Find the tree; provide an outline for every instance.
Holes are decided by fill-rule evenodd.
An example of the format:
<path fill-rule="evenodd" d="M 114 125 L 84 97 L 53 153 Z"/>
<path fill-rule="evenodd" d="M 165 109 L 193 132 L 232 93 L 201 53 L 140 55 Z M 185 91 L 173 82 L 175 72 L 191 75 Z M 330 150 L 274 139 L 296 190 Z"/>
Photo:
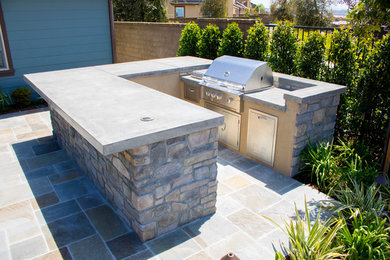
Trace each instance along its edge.
<path fill-rule="evenodd" d="M 165 0 L 113 0 L 114 15 L 114 19 L 118 21 L 138 21 L 159 22 L 163 22 L 168 21 L 165 5 Z"/>
<path fill-rule="evenodd" d="M 189 22 L 182 31 L 181 36 L 179 40 L 179 48 L 177 54 L 177 56 L 196 56 L 198 51 L 197 50 L 197 45 L 200 38 L 200 35 L 201 31 L 198 25 L 194 22 Z"/>
<path fill-rule="evenodd" d="M 299 75 L 306 78 L 316 79 L 320 79 L 320 74 L 323 70 L 325 57 L 325 38 L 320 32 L 314 31 L 316 32 L 311 32 L 307 39 L 303 43 L 300 47 L 299 51 L 298 66 L 299 71 Z"/>
<path fill-rule="evenodd" d="M 288 0 L 273 0 L 271 6 L 270 5 L 272 19 L 274 20 L 285 21 L 293 21 L 294 17 L 293 6 L 292 1 Z"/>
<path fill-rule="evenodd" d="M 226 55 L 237 56 L 242 56 L 243 42 L 243 34 L 239 27 L 237 23 L 230 23 L 224 31 L 223 34 L 220 46 L 218 50 L 218 56 Z"/>
<path fill-rule="evenodd" d="M 256 5 L 255 9 L 254 7 L 254 12 L 257 12 L 259 14 L 267 13 L 267 12 L 263 4 L 258 4 L 260 5 Z"/>
<path fill-rule="evenodd" d="M 202 5 L 201 6 L 201 12 L 204 17 L 208 17 L 221 18 L 226 16 L 226 1 L 224 0 L 204 0 Z"/>
<path fill-rule="evenodd" d="M 333 14 L 328 9 L 332 1 L 333 0 L 294 0 L 294 15 L 295 17 L 294 21 L 296 25 L 313 26 L 317 26 L 321 27 L 330 26 L 333 18 Z"/>
<path fill-rule="evenodd" d="M 267 54 L 269 39 L 269 32 L 262 22 L 259 19 L 247 32 L 247 38 L 245 42 L 245 47 L 244 56 L 247 58 L 255 59 L 259 60 L 264 61 L 267 59 Z"/>
<path fill-rule="evenodd" d="M 269 61 L 270 65 L 274 71 L 289 74 L 295 74 L 296 70 L 296 57 L 298 45 L 297 39 L 294 34 L 294 30 L 292 24 L 287 22 L 279 22 L 275 29 L 273 33 L 271 42 L 270 47 L 270 56 Z"/>
<path fill-rule="evenodd" d="M 218 49 L 220 42 L 221 38 L 221 34 L 219 28 L 215 25 L 210 24 L 205 28 L 203 29 L 201 34 L 200 39 L 198 42 L 198 51 L 199 57 L 210 59 L 215 59 L 217 56 Z"/>
<path fill-rule="evenodd" d="M 366 35 L 375 31 L 380 31 L 382 25 L 390 27 L 390 0 L 362 0 L 358 1 L 354 0 L 344 0 L 349 6 L 350 10 L 347 17 L 349 18 L 350 22 L 354 27 L 354 30 L 357 35 Z"/>

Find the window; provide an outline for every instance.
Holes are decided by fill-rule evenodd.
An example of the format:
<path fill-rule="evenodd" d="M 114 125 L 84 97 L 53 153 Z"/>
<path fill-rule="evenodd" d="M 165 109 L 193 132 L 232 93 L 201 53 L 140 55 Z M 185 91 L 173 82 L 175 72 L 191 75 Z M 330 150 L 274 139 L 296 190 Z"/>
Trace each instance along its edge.
<path fill-rule="evenodd" d="M 175 17 L 179 18 L 181 17 L 185 17 L 184 7 L 175 7 Z"/>
<path fill-rule="evenodd" d="M 0 5 L 0 76 L 10 76 L 14 74 L 14 71 L 12 63 L 10 51 L 8 43 L 8 40 L 5 28 L 5 24 L 1 6 L 1 2 Z"/>

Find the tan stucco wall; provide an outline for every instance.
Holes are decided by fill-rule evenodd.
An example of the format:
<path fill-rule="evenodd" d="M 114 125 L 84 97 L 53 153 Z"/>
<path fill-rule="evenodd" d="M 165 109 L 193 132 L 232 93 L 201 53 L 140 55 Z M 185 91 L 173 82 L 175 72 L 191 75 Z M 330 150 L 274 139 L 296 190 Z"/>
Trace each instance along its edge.
<path fill-rule="evenodd" d="M 283 112 L 259 105 L 251 102 L 245 101 L 244 106 L 244 112 L 241 118 L 241 130 L 240 149 L 239 153 L 247 156 L 246 153 L 246 149 L 248 125 L 248 120 L 249 108 L 254 109 L 277 117 L 278 119 L 275 150 L 274 163 L 273 167 L 267 164 L 266 165 L 283 174 L 290 177 L 291 166 L 292 162 L 292 156 L 294 145 L 294 134 L 296 129 L 295 125 L 297 109 L 298 107 L 297 103 L 287 102 L 287 111 Z M 264 163 L 256 159 L 249 156 L 248 157 L 262 163 Z"/>
<path fill-rule="evenodd" d="M 292 162 L 293 158 L 292 157 L 294 145 L 294 136 L 296 129 L 296 116 L 298 107 L 298 103 L 288 102 L 286 112 L 284 112 L 267 107 L 262 106 L 245 100 L 244 105 L 244 111 L 241 117 L 240 150 L 236 151 L 237 152 L 261 163 L 264 163 L 246 154 L 247 144 L 248 121 L 249 109 L 253 109 L 278 117 L 278 122 L 276 136 L 275 153 L 273 166 L 266 164 L 265 165 L 287 176 L 290 176 Z M 184 84 L 180 79 L 179 73 L 173 73 L 164 75 L 154 76 L 132 79 L 131 81 L 141 84 L 178 98 L 183 98 L 183 86 Z M 204 101 L 202 100 L 198 105 L 204 106 Z"/>
<path fill-rule="evenodd" d="M 175 6 L 180 7 L 184 7 L 185 11 L 184 13 L 186 18 L 202 17 L 202 15 L 200 9 L 200 5 L 171 5 L 171 4 L 167 2 L 166 5 L 168 18 L 175 18 Z"/>
<path fill-rule="evenodd" d="M 146 77 L 141 78 L 131 79 L 131 81 L 135 82 L 164 93 L 175 97 L 180 98 L 184 95 L 182 95 L 181 82 L 179 77 L 179 73 L 174 73 L 170 74 L 162 75 Z"/>
<path fill-rule="evenodd" d="M 130 22 L 115 22 L 114 24 L 116 47 L 116 52 L 117 62 L 122 62 L 170 57 L 176 56 L 179 45 L 179 39 L 181 35 L 181 32 L 185 25 L 186 24 L 164 23 L 152 23 Z"/>

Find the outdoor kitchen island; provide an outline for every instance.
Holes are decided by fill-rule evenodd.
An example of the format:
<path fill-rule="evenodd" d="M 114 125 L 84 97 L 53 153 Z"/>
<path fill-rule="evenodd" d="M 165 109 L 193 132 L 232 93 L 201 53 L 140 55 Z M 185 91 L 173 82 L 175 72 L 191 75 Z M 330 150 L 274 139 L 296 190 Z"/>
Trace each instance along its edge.
<path fill-rule="evenodd" d="M 218 145 L 217 140 L 217 127 L 223 123 L 223 116 L 214 112 L 133 82 L 126 79 L 142 75 L 148 76 L 179 72 L 187 72 L 208 67 L 211 61 L 192 57 L 176 58 L 108 65 L 25 75 L 25 80 L 48 102 L 50 109 L 54 136 L 59 143 L 84 171 L 103 195 L 133 228 L 143 242 L 174 229 L 178 226 L 215 212 L 217 183 L 216 178 L 217 173 L 216 162 Z"/>

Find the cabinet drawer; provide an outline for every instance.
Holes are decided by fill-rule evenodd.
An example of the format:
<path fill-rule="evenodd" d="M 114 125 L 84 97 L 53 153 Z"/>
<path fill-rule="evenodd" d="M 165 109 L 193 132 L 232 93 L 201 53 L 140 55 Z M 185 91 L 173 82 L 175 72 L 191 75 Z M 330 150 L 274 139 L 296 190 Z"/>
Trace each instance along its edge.
<path fill-rule="evenodd" d="M 247 148 L 247 154 L 263 162 L 273 166 L 274 161 L 275 147 L 276 141 L 277 121 L 278 121 L 277 117 L 258 111 L 253 109 L 249 109 L 248 118 Z"/>
<path fill-rule="evenodd" d="M 188 84 L 184 84 L 184 98 L 195 102 L 199 102 L 200 100 L 201 86 L 196 86 Z"/>

